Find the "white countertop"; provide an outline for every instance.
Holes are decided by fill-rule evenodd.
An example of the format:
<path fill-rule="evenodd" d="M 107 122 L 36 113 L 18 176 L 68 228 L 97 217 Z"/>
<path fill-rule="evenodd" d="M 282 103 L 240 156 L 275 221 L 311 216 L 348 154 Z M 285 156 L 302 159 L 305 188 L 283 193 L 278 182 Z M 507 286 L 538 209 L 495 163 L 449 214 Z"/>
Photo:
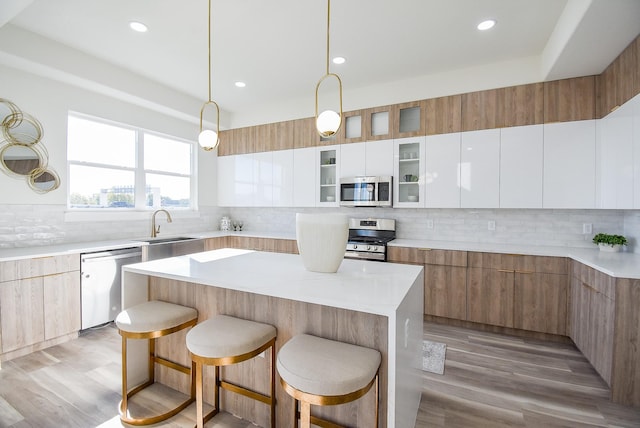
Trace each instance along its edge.
<path fill-rule="evenodd" d="M 129 272 L 218 287 L 298 301 L 393 317 L 411 287 L 424 269 L 420 266 L 390 263 L 374 263 L 365 261 L 344 259 L 336 273 L 319 273 L 307 271 L 299 255 L 235 249 L 222 249 L 128 265 L 123 268 L 125 272 Z"/>
<path fill-rule="evenodd" d="M 598 248 L 594 245 L 593 249 L 589 248 L 508 244 L 473 242 L 462 242 L 426 240 L 397 239 L 388 244 L 389 246 L 421 248 L 466 251 L 544 256 L 567 257 L 589 266 L 610 276 L 620 278 L 640 279 L 640 254 L 623 252 L 617 253 L 600 252 Z"/>
<path fill-rule="evenodd" d="M 623 252 L 619 253 L 601 253 L 594 245 L 593 249 L 585 248 L 512 244 L 426 240 L 397 239 L 388 244 L 392 246 L 467 251 L 489 252 L 530 255 L 568 257 L 614 277 L 640 279 L 640 254 Z M 121 240 L 94 242 L 82 242 L 47 246 L 0 249 L 0 262 L 26 258 L 50 256 L 143 246 L 147 244 L 134 239 L 129 240 Z M 288 239 L 295 240 L 295 234 L 262 233 L 253 231 L 232 232 L 213 231 L 209 232 L 180 234 L 183 236 L 204 239 L 225 236 L 240 236 L 277 239 Z"/>

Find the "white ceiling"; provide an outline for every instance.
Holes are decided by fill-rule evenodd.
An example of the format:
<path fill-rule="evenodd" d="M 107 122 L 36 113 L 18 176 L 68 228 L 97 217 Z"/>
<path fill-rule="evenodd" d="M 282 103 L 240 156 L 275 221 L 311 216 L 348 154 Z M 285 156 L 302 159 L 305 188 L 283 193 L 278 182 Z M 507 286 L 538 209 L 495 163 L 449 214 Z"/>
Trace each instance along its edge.
<path fill-rule="evenodd" d="M 331 54 L 346 57 L 346 64 L 330 68 L 343 79 L 345 110 L 501 86 L 600 73 L 640 32 L 640 0 L 334 0 L 331 5 Z M 36 45 L 21 48 L 32 66 L 35 61 L 59 69 L 51 55 L 52 45 L 75 52 L 75 64 L 81 58 L 113 64 L 158 83 L 200 105 L 207 97 L 207 0 L 1 0 L 0 11 L 0 40 L 3 31 L 13 36 L 12 44 L 37 44 L 45 38 L 40 56 Z M 315 84 L 325 71 L 326 0 L 213 0 L 213 96 L 234 125 L 312 116 Z M 0 62 L 19 67 L 20 49 L 0 43 Z M 91 68 L 76 67 L 76 71 L 64 70 L 83 80 L 105 84 L 107 77 L 91 76 Z M 481 33 L 474 26 L 486 17 L 498 20 L 495 29 Z M 127 27 L 132 19 L 146 23 L 150 32 L 137 34 Z M 236 80 L 246 81 L 247 87 L 240 90 L 233 85 Z M 199 105 L 191 116 L 198 117 Z"/>

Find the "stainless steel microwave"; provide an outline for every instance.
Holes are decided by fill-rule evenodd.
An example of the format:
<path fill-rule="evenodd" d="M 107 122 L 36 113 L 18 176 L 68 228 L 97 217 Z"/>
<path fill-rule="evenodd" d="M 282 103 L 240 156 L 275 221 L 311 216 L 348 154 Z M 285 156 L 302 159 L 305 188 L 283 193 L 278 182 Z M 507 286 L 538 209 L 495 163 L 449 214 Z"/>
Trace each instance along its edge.
<path fill-rule="evenodd" d="M 358 176 L 342 178 L 340 182 L 340 205 L 351 207 L 373 207 L 377 206 L 388 207 L 392 207 L 392 176 Z"/>

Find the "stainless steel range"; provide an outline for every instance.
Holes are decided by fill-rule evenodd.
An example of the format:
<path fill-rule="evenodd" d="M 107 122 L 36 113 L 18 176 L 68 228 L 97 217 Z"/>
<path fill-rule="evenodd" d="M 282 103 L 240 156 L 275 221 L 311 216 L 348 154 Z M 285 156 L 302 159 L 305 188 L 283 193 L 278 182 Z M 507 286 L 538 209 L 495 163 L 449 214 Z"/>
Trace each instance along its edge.
<path fill-rule="evenodd" d="M 386 261 L 387 243 L 395 238 L 395 220 L 391 219 L 355 219 L 349 219 L 349 237 L 345 254 L 345 258 L 350 258 L 382 261 Z"/>

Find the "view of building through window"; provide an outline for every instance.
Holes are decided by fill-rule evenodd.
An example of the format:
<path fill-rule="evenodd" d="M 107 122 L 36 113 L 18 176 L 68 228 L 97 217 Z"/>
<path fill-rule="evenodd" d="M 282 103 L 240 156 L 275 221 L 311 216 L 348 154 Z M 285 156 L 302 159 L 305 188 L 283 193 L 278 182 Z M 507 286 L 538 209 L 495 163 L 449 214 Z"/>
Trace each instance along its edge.
<path fill-rule="evenodd" d="M 70 208 L 117 208 L 121 209 L 168 208 L 195 208 L 192 195 L 194 186 L 195 147 L 193 143 L 144 130 L 107 122 L 71 113 L 68 118 L 68 142 L 69 191 L 68 198 Z"/>

